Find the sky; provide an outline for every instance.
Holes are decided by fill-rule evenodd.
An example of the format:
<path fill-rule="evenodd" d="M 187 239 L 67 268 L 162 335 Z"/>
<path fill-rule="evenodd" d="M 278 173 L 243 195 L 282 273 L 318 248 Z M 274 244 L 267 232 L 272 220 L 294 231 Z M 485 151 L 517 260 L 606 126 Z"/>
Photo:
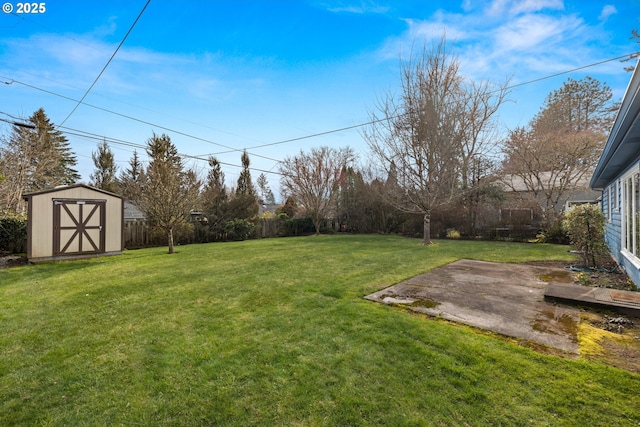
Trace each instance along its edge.
<path fill-rule="evenodd" d="M 120 169 L 126 168 L 135 148 L 145 162 L 144 145 L 153 134 L 168 134 L 189 166 L 206 177 L 208 156 L 213 155 L 222 162 L 227 186 L 234 186 L 239 175 L 242 149 L 249 153 L 254 183 L 262 172 L 268 177 L 272 190 L 279 195 L 279 161 L 315 147 L 352 148 L 363 163 L 369 158 L 369 150 L 358 126 L 368 122 L 380 99 L 398 92 L 400 64 L 415 50 L 431 46 L 446 35 L 448 51 L 460 61 L 460 72 L 471 81 L 508 82 L 513 88 L 497 115 L 503 136 L 516 126 L 525 126 L 542 107 L 546 96 L 570 78 L 577 80 L 590 75 L 612 88 L 615 101 L 622 98 L 631 75 L 618 60 L 595 64 L 640 50 L 640 45 L 630 38 L 632 29 L 640 29 L 640 0 L 263 0 L 151 0 L 145 9 L 146 0 L 52 0 L 25 4 L 3 1 L 0 17 L 0 119 L 12 121 L 32 115 L 40 107 L 66 135 L 78 161 L 77 168 L 86 184 L 94 167 L 91 156 L 103 139 L 109 143 Z M 0 136 L 9 134 L 10 125 L 0 120 Z"/>

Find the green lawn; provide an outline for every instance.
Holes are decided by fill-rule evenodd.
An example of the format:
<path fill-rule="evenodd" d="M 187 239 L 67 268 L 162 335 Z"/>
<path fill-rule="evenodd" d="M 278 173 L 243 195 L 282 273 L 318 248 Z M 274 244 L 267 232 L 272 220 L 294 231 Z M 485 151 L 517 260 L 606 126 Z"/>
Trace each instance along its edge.
<path fill-rule="evenodd" d="M 421 247 L 418 240 L 389 236 L 316 236 L 177 247 L 177 254 L 167 256 L 165 248 L 130 251 L 123 256 L 21 267 L 0 271 L 0 425 L 137 425 L 303 425 L 437 425 L 531 425 L 638 426 L 640 422 L 640 376 L 593 362 L 543 355 L 467 328 L 408 314 L 400 309 L 365 301 L 362 296 L 460 258 L 513 262 L 572 259 L 564 246 L 482 242 L 440 241 L 429 247 Z"/>

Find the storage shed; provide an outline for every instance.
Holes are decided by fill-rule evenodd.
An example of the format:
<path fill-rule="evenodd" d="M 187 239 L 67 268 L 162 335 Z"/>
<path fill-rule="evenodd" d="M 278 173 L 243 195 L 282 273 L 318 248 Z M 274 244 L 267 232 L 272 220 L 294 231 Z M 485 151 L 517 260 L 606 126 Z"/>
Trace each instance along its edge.
<path fill-rule="evenodd" d="M 82 184 L 78 184 L 26 194 L 22 197 L 27 201 L 28 207 L 27 232 L 27 258 L 32 262 L 85 258 L 99 256 L 121 254 L 123 250 L 123 199 L 118 195 Z"/>

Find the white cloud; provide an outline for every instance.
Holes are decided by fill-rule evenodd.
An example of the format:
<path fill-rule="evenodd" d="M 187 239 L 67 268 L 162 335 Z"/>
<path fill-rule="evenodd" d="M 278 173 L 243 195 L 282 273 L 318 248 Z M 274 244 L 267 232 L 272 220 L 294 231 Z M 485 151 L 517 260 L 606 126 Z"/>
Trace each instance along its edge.
<path fill-rule="evenodd" d="M 367 14 L 365 13 L 381 14 L 385 13 L 389 10 L 389 6 L 383 6 L 371 1 L 360 1 L 359 3 L 351 4 L 349 2 L 341 4 L 337 6 L 325 7 L 330 12 L 339 13 Z"/>
<path fill-rule="evenodd" d="M 451 53 L 457 56 L 461 63 L 461 72 L 474 79 L 500 81 L 509 76 L 522 80 L 534 78 L 567 70 L 602 59 L 602 51 L 596 47 L 603 36 L 603 29 L 589 24 L 578 14 L 564 12 L 563 2 L 555 0 L 527 1 L 496 0 L 484 5 L 472 4 L 466 1 L 462 6 L 474 8 L 473 13 L 450 13 L 441 9 L 426 19 L 403 19 L 407 26 L 402 34 L 388 38 L 378 52 L 378 60 L 391 60 L 406 59 L 411 50 L 439 39 L 445 31 Z"/>
<path fill-rule="evenodd" d="M 548 41 L 556 39 L 563 35 L 575 30 L 579 28 L 582 23 L 580 19 L 570 16 L 557 18 L 549 16 L 539 15 L 524 15 L 498 28 L 495 34 L 496 49 L 503 51 L 515 51 L 524 52 L 543 47 L 547 49 L 551 48 Z"/>
<path fill-rule="evenodd" d="M 563 0 L 494 0 L 488 7 L 486 12 L 489 17 L 497 17 L 514 16 L 522 14 L 539 12 L 543 10 L 564 10 Z"/>
<path fill-rule="evenodd" d="M 605 5 L 602 10 L 600 14 L 598 19 L 601 21 L 605 21 L 612 15 L 616 14 L 617 10 L 615 6 L 613 5 Z"/>

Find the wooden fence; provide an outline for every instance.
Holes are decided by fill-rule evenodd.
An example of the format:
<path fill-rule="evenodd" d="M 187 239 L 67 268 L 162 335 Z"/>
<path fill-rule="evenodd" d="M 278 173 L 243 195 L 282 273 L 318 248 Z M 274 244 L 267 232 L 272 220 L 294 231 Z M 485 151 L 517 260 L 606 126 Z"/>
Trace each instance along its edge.
<path fill-rule="evenodd" d="M 150 227 L 147 225 L 146 221 L 126 221 L 124 224 L 123 234 L 124 246 L 127 249 L 132 249 L 146 247 L 152 245 L 152 235 Z"/>

